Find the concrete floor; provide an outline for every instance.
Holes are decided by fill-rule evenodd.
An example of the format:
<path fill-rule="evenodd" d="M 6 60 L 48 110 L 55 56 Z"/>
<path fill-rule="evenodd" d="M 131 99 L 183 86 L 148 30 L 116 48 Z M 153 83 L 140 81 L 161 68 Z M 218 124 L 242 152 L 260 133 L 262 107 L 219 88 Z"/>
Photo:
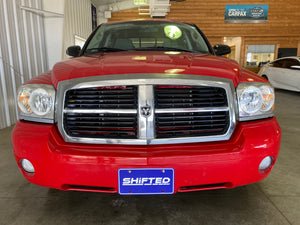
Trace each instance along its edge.
<path fill-rule="evenodd" d="M 300 224 L 300 98 L 300 94 L 276 89 L 276 114 L 283 131 L 281 150 L 277 163 L 269 176 L 264 180 L 255 184 L 228 190 L 217 190 L 178 194 L 170 196 L 120 196 L 116 194 L 108 194 L 77 192 L 65 192 L 37 186 L 26 181 L 18 170 L 13 156 L 10 138 L 12 127 L 0 130 L 0 225 L 41 225 L 52 224 L 63 225 L 68 224 L 72 225 L 79 224 L 83 225 L 100 224 L 128 225 L 139 224 L 167 224 L 171 225 L 178 224 L 189 224 L 244 225 L 269 225 Z"/>

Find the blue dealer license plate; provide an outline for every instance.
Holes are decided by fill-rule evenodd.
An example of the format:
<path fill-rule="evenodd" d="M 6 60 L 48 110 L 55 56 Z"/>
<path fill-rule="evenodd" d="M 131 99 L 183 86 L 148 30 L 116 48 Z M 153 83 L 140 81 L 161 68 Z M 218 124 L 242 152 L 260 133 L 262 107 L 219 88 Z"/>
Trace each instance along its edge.
<path fill-rule="evenodd" d="M 174 194 L 174 169 L 167 168 L 157 169 L 159 168 L 150 169 L 119 169 L 118 174 L 119 194 L 124 195 L 131 195 L 164 194 Z"/>

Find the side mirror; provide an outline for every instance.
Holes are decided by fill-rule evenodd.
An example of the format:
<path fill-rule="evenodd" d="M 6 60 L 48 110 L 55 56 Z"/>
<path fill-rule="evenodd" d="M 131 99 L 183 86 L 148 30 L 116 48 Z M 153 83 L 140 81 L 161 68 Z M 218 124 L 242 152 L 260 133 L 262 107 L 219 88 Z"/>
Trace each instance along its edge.
<path fill-rule="evenodd" d="M 216 55 L 220 56 L 229 54 L 231 53 L 231 49 L 228 45 L 218 44 L 213 47 L 213 48 L 216 54 Z"/>
<path fill-rule="evenodd" d="M 81 47 L 79 46 L 71 46 L 67 48 L 66 53 L 66 54 L 70 56 L 77 57 L 80 55 Z"/>
<path fill-rule="evenodd" d="M 294 65 L 289 68 L 293 69 L 300 70 L 300 66 L 296 65 Z"/>

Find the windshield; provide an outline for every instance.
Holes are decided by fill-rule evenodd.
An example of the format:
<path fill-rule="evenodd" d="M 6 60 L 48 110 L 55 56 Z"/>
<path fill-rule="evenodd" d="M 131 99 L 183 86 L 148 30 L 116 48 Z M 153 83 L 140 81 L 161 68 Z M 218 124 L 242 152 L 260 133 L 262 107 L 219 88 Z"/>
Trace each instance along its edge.
<path fill-rule="evenodd" d="M 163 51 L 175 51 L 200 52 L 209 54 L 210 50 L 205 40 L 195 26 L 183 23 L 163 21 L 133 21 L 131 22 L 126 22 L 107 24 L 102 25 L 96 32 L 86 47 L 83 53 L 84 55 L 101 52 L 120 51 L 150 51 L 154 50 Z"/>

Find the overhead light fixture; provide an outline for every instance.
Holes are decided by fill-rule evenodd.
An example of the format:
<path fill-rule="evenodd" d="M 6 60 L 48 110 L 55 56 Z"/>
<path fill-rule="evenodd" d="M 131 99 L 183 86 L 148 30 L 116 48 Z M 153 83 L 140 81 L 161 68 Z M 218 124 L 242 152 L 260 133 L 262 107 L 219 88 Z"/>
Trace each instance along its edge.
<path fill-rule="evenodd" d="M 149 15 L 153 18 L 165 18 L 165 17 L 170 10 L 170 1 L 168 0 L 147 0 L 149 1 L 143 0 L 134 0 L 134 4 L 137 5 L 143 6 L 147 6 L 150 8 L 139 8 L 139 15 Z"/>
<path fill-rule="evenodd" d="M 147 5 L 148 4 L 148 0 L 134 0 L 134 5 Z"/>

